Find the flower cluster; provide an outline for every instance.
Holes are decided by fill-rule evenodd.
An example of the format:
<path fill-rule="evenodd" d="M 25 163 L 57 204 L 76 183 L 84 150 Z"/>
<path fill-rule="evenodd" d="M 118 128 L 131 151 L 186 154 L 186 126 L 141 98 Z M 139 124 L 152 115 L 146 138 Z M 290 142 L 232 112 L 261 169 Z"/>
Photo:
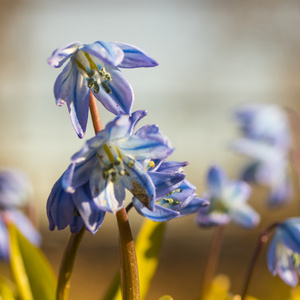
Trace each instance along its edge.
<path fill-rule="evenodd" d="M 269 205 L 279 205 L 290 199 L 291 195 L 291 186 L 288 171 L 288 158 L 291 140 L 289 129 L 288 117 L 285 111 L 279 106 L 267 104 L 248 104 L 236 111 L 236 116 L 240 124 L 243 137 L 237 140 L 233 143 L 233 149 L 237 152 L 249 156 L 252 160 L 242 173 L 241 178 L 246 181 L 264 185 L 270 187 Z"/>

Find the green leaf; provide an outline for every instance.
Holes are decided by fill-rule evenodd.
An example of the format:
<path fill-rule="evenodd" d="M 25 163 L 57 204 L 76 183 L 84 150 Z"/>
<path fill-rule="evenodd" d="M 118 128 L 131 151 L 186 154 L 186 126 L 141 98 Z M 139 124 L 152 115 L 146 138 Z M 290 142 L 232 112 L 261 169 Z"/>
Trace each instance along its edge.
<path fill-rule="evenodd" d="M 4 278 L 0 277 L 0 299 L 3 300 L 15 300 L 15 298 L 13 289 L 12 285 L 9 281 Z"/>
<path fill-rule="evenodd" d="M 149 220 L 145 220 L 141 228 L 136 241 L 136 247 L 135 245 L 139 272 L 140 294 L 140 299 L 144 300 L 149 289 L 151 281 L 154 275 L 157 268 L 158 262 L 158 257 L 162 242 L 165 225 L 165 223 L 159 222 L 154 222 Z M 115 277 L 103 300 L 122 300 L 122 297 L 120 287 L 120 277 L 118 273 Z"/>
<path fill-rule="evenodd" d="M 56 279 L 53 271 L 48 261 L 40 249 L 31 244 L 18 230 L 12 223 L 8 225 L 11 243 L 11 261 L 12 271 L 18 288 L 23 300 L 51 300 L 55 299 L 56 285 Z"/>

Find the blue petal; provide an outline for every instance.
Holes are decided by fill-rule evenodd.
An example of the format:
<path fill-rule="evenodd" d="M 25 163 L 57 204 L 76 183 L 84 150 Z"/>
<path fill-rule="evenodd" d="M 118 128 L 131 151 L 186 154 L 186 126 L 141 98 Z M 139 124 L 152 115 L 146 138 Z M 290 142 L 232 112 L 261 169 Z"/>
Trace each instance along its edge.
<path fill-rule="evenodd" d="M 247 228 L 251 228 L 256 227 L 260 220 L 260 217 L 254 209 L 253 209 L 248 205 L 244 203 L 245 204 L 235 205 L 232 207 L 230 207 L 229 215 L 234 222 L 242 226 Z"/>
<path fill-rule="evenodd" d="M 123 181 L 124 186 L 144 205 L 151 210 L 153 209 L 154 205 L 154 200 L 156 195 L 155 191 L 155 187 L 149 175 L 145 171 L 141 165 L 137 161 L 129 168 L 127 166 L 130 161 L 130 159 L 126 157 L 123 157 L 125 169 L 128 175 L 120 177 Z"/>
<path fill-rule="evenodd" d="M 73 197 L 74 203 L 85 225 L 86 229 L 92 233 L 93 234 L 97 233 L 96 232 L 102 224 L 105 216 L 105 212 L 102 210 L 98 208 L 98 207 L 93 200 L 92 195 L 91 195 L 88 183 L 83 186 L 78 188 L 76 191 L 73 195 Z"/>
<path fill-rule="evenodd" d="M 138 130 L 136 131 L 135 135 L 141 137 L 145 137 L 152 134 L 161 134 L 158 126 L 154 124 L 148 124 L 142 127 Z"/>
<path fill-rule="evenodd" d="M 209 190 L 209 194 L 213 197 L 218 198 L 222 197 L 221 196 L 227 180 L 225 172 L 221 168 L 217 166 L 212 166 L 214 167 L 211 167 L 207 175 L 207 185 Z"/>
<path fill-rule="evenodd" d="M 56 226 L 60 230 L 65 228 L 71 221 L 73 217 L 74 209 L 74 205 L 72 199 L 71 194 L 65 192 L 62 187 L 62 176 L 54 185 L 48 198 L 47 203 L 47 214 L 49 222 L 49 229 L 54 230 Z"/>
<path fill-rule="evenodd" d="M 267 262 L 268 268 L 272 275 L 275 276 L 277 272 L 276 267 L 276 249 L 278 241 L 278 236 L 275 232 L 275 234 L 269 246 L 267 254 Z"/>
<path fill-rule="evenodd" d="M 124 57 L 124 52 L 117 46 L 112 43 L 101 41 L 97 41 L 92 44 L 85 45 L 82 49 L 82 51 L 84 51 L 98 58 L 108 65 L 115 66 L 115 67 L 119 65 L 122 61 Z"/>
<path fill-rule="evenodd" d="M 77 233 L 81 230 L 84 225 L 83 219 L 79 216 L 76 216 L 74 215 L 71 223 L 69 224 L 70 230 L 73 233 Z"/>
<path fill-rule="evenodd" d="M 170 146 L 169 141 L 165 138 L 159 135 L 155 135 L 143 138 L 135 136 L 131 136 L 127 138 L 116 140 L 115 143 L 118 147 L 123 153 L 135 158 L 137 160 L 143 160 L 148 158 L 153 159 L 163 159 L 169 156 L 173 152 L 173 148 Z"/>
<path fill-rule="evenodd" d="M 147 111 L 143 110 L 140 110 L 133 112 L 131 116 L 130 117 L 131 126 L 129 132 L 129 133 L 131 136 L 134 132 L 136 125 L 141 119 L 147 115 Z"/>
<path fill-rule="evenodd" d="M 268 204 L 271 206 L 279 206 L 286 203 L 291 200 L 292 189 L 290 181 L 286 178 L 282 180 L 283 181 L 276 185 L 272 187 L 271 188 L 270 196 L 269 197 Z"/>
<path fill-rule="evenodd" d="M 182 181 L 184 180 L 186 174 L 178 173 L 171 174 L 167 173 L 147 172 L 150 177 L 152 181 L 155 186 L 156 195 L 156 199 L 158 199 L 167 195 L 179 186 Z"/>
<path fill-rule="evenodd" d="M 228 183 L 223 192 L 224 200 L 229 206 L 232 206 L 236 205 L 243 204 L 248 201 L 249 198 L 251 194 L 251 189 L 250 185 L 243 181 L 230 181 L 232 182 Z"/>
<path fill-rule="evenodd" d="M 131 110 L 133 103 L 134 99 L 134 95 L 132 87 L 124 76 L 117 68 L 106 66 L 107 71 L 111 74 L 112 80 L 110 81 L 105 81 L 111 90 L 111 93 L 107 93 L 100 84 L 100 89 L 98 93 L 93 92 L 93 94 L 97 100 L 101 102 L 104 107 L 109 111 L 116 115 L 125 114 L 131 114 Z"/>
<path fill-rule="evenodd" d="M 112 42 L 112 44 L 114 44 L 123 50 L 124 54 L 124 58 L 122 62 L 118 65 L 118 67 L 125 68 L 129 68 L 148 67 L 154 67 L 158 65 L 158 64 L 155 60 L 151 58 L 142 50 L 135 46 L 127 44 L 116 42 Z"/>
<path fill-rule="evenodd" d="M 80 42 L 74 42 L 70 44 L 67 44 L 69 45 L 57 49 L 53 52 L 51 57 L 48 60 L 48 64 L 52 67 L 58 68 L 61 67 L 64 62 L 77 51 L 80 46 L 82 46 L 82 43 Z"/>
<path fill-rule="evenodd" d="M 79 138 L 83 137 L 85 133 L 88 116 L 90 96 L 89 90 L 87 86 L 86 81 L 82 75 L 78 72 L 76 67 L 73 62 L 69 62 L 57 79 L 54 86 L 54 92 L 57 104 L 57 105 L 61 105 L 66 102 L 67 103 L 70 116 L 72 124 Z"/>
<path fill-rule="evenodd" d="M 183 207 L 179 212 L 180 212 L 180 216 L 183 216 L 192 214 L 198 212 L 199 210 L 200 209 L 209 205 L 209 203 L 207 200 L 195 197 L 194 196 L 190 202 L 189 200 L 189 204 Z"/>
<path fill-rule="evenodd" d="M 35 228 L 31 222 L 26 216 L 25 214 L 18 210 L 6 210 L 6 211 L 2 213 L 5 215 L 5 218 L 9 219 L 29 241 L 35 245 L 40 245 L 41 243 L 41 236 L 40 234 Z"/>
<path fill-rule="evenodd" d="M 180 172 L 182 168 L 188 165 L 190 163 L 188 162 L 181 162 L 173 161 L 170 161 L 166 162 L 162 162 L 162 163 L 156 171 L 159 172 Z"/>
<path fill-rule="evenodd" d="M 154 209 L 152 211 L 148 209 L 139 201 L 135 198 L 133 200 L 133 204 L 136 209 L 138 213 L 153 221 L 161 222 L 168 221 L 175 218 L 179 216 L 179 212 L 157 205 L 154 205 Z"/>
<path fill-rule="evenodd" d="M 2 219 L 2 215 L 0 215 L 0 259 L 8 260 L 9 256 L 9 240 L 8 236 L 7 229 Z"/>
<path fill-rule="evenodd" d="M 299 254 L 300 254 L 300 231 L 298 227 L 299 226 L 290 226 L 288 222 L 286 222 L 279 225 L 280 230 L 282 230 L 281 239 L 282 244 L 293 251 Z"/>
<path fill-rule="evenodd" d="M 242 175 L 239 177 L 243 180 L 247 182 L 251 182 L 258 183 L 257 180 L 257 176 L 258 168 L 260 167 L 260 163 L 259 161 L 255 161 L 250 164 L 242 171 Z"/>
<path fill-rule="evenodd" d="M 128 115 L 120 115 L 122 116 L 117 116 L 114 121 L 109 123 L 105 128 L 105 129 L 108 133 L 108 139 L 111 141 L 125 137 L 129 135 L 131 124 L 130 120 Z"/>
<path fill-rule="evenodd" d="M 213 212 L 208 214 L 201 212 L 207 210 L 207 208 L 205 207 L 200 209 L 196 219 L 197 224 L 201 226 L 207 227 L 219 225 L 225 225 L 229 223 L 231 219 L 228 214 L 222 213 Z"/>

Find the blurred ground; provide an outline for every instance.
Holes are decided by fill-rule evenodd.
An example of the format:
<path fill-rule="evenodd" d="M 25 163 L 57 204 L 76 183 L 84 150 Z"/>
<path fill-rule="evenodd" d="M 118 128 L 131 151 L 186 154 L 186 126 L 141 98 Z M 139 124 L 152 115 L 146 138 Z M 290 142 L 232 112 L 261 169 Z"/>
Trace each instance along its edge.
<path fill-rule="evenodd" d="M 157 123 L 176 148 L 172 159 L 183 161 L 189 160 L 191 165 L 186 168 L 187 178 L 198 187 L 199 195 L 204 191 L 204 176 L 208 167 L 214 163 L 222 165 L 233 178 L 246 160 L 230 152 L 227 146 L 237 134 L 236 125 L 232 119 L 232 111 L 239 105 L 248 101 L 273 102 L 287 106 L 300 112 L 300 66 L 299 62 L 300 38 L 298 31 L 300 24 L 300 2 L 296 0 L 280 1 L 194 0 L 152 1 L 92 1 L 0 0 L 0 35 L 1 39 L 0 58 L 0 132 L 1 142 L 0 165 L 19 167 L 29 174 L 33 182 L 41 229 L 44 237 L 43 249 L 57 272 L 68 231 L 50 233 L 47 228 L 45 205 L 51 187 L 68 165 L 70 156 L 82 146 L 83 141 L 78 140 L 70 123 L 66 107 L 56 108 L 53 93 L 53 84 L 60 70 L 52 70 L 45 61 L 55 48 L 75 40 L 91 43 L 96 40 L 121 41 L 137 45 L 144 49 L 161 64 L 155 69 L 128 70 L 124 72 L 135 90 L 136 101 L 133 109 L 148 109 L 149 115 L 143 123 Z M 153 300 L 164 294 L 172 294 L 176 300 L 194 299 L 198 294 L 202 271 L 212 231 L 197 228 L 191 217 L 169 222 L 161 255 L 161 263 L 148 299 Z M 101 229 L 93 238 L 87 233 L 80 249 L 72 281 L 71 299 L 100 299 L 118 267 L 118 239 L 113 216 L 109 216 Z M 225 233 L 218 271 L 232 276 L 232 291 L 238 293 L 258 232 L 272 221 L 292 216 L 299 216 L 299 194 L 297 186 L 293 202 L 281 210 L 271 211 L 265 207 L 266 189 L 259 189 L 254 192 L 250 202 L 262 213 L 262 222 L 258 230 L 248 231 L 230 225 Z M 266 268 L 265 253 L 262 254 L 250 288 L 250 293 L 264 300 L 283 300 L 288 298 L 288 287 L 277 278 L 271 277 Z M 142 218 L 131 212 L 133 228 L 136 233 Z M 113 117 L 100 108 L 104 124 Z M 94 135 L 90 123 L 85 139 Z M 1 271 L 7 272 L 7 268 L 1 263 Z"/>

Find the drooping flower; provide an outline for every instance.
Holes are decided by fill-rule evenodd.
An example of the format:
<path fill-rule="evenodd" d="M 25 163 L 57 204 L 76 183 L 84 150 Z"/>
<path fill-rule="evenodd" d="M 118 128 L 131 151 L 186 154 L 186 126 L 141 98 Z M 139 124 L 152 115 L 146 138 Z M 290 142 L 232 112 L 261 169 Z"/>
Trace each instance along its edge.
<path fill-rule="evenodd" d="M 291 199 L 292 187 L 289 172 L 288 159 L 287 157 L 288 153 L 280 148 L 269 145 L 263 142 L 254 141 L 249 139 L 238 139 L 233 144 L 233 149 L 238 153 L 249 156 L 252 160 L 242 171 L 241 178 L 247 182 L 266 186 L 271 190 L 268 199 L 268 204 L 271 206 L 276 206 L 284 204 L 287 201 Z"/>
<path fill-rule="evenodd" d="M 288 171 L 289 153 L 291 145 L 291 137 L 289 127 L 288 116 L 284 109 L 274 104 L 248 104 L 237 110 L 236 115 L 242 130 L 243 138 L 240 138 L 233 142 L 233 149 L 234 151 L 247 156 L 251 159 L 250 163 L 243 169 L 241 176 L 242 179 L 248 182 L 270 187 L 270 194 L 268 204 L 272 206 L 277 205 L 281 205 L 290 199 L 292 191 L 290 177 Z"/>
<path fill-rule="evenodd" d="M 235 115 L 240 124 L 244 137 L 254 140 L 263 141 L 271 145 L 276 146 L 287 149 L 290 147 L 291 140 L 288 117 L 286 111 L 279 106 L 274 104 L 251 103 L 241 106 L 235 113 Z"/>
<path fill-rule="evenodd" d="M 244 181 L 232 181 L 228 180 L 224 171 L 220 167 L 214 166 L 209 169 L 207 176 L 207 186 L 208 190 L 205 196 L 209 201 L 211 205 L 200 209 L 197 218 L 197 223 L 202 226 L 224 225 L 232 221 L 244 227 L 251 228 L 256 226 L 260 220 L 259 216 L 252 207 L 247 204 L 247 202 L 251 192 L 250 186 Z"/>
<path fill-rule="evenodd" d="M 32 189 L 29 179 L 23 172 L 13 168 L 5 168 L 0 171 L 0 259 L 9 259 L 9 239 L 7 229 L 7 225 L 9 222 L 13 223 L 28 240 L 35 245 L 39 245 L 41 241 L 41 236 L 26 216 L 21 210 L 25 206 Z"/>
<path fill-rule="evenodd" d="M 267 257 L 268 268 L 274 277 L 277 273 L 282 280 L 291 286 L 296 286 L 298 283 L 298 276 L 300 273 L 300 218 L 290 218 L 285 221 L 277 226 L 274 236 L 269 246 Z"/>
<path fill-rule="evenodd" d="M 93 138 L 87 141 L 83 148 L 72 157 L 70 166 L 54 186 L 49 197 L 47 205 L 47 212 L 51 231 L 57 226 L 59 230 L 69 225 L 74 233 L 80 229 L 78 222 L 83 222 L 85 226 L 90 232 L 95 233 L 103 221 L 105 211 L 115 213 L 124 206 L 125 194 L 125 189 L 129 190 L 134 196 L 149 209 L 153 209 L 156 196 L 156 190 L 151 178 L 140 161 L 145 161 L 149 159 L 165 159 L 173 150 L 168 139 L 159 132 L 150 131 L 142 136 L 134 133 L 137 122 L 146 115 L 146 111 L 137 111 L 130 116 L 126 115 L 119 116 L 113 121 L 108 124 L 104 130 L 100 132 Z"/>
<path fill-rule="evenodd" d="M 151 58 L 142 50 L 134 46 L 117 42 L 111 42 L 97 41 L 91 44 L 84 44 L 80 42 L 74 42 L 63 47 L 56 49 L 48 60 L 51 67 L 60 68 L 69 58 L 69 61 L 56 80 L 54 87 L 54 93 L 57 105 L 67 104 L 72 124 L 78 136 L 82 138 L 85 134 L 88 116 L 90 96 L 90 92 L 101 102 L 104 107 L 115 115 L 124 114 L 130 114 L 134 98 L 132 87 L 118 68 L 154 67 L 158 63 Z"/>
<path fill-rule="evenodd" d="M 185 179 L 185 174 L 182 173 L 182 168 L 188 164 L 187 162 L 179 163 L 181 162 L 171 161 L 167 162 L 163 162 L 158 162 L 158 166 L 149 169 L 148 174 L 151 178 L 155 186 L 156 192 L 156 197 L 153 211 L 148 208 L 136 198 L 133 198 L 133 205 L 140 214 L 153 221 L 157 221 L 161 222 L 168 221 L 174 218 L 194 213 L 201 207 L 208 206 L 208 201 L 198 198 L 195 192 L 196 188 L 190 182 Z"/>

